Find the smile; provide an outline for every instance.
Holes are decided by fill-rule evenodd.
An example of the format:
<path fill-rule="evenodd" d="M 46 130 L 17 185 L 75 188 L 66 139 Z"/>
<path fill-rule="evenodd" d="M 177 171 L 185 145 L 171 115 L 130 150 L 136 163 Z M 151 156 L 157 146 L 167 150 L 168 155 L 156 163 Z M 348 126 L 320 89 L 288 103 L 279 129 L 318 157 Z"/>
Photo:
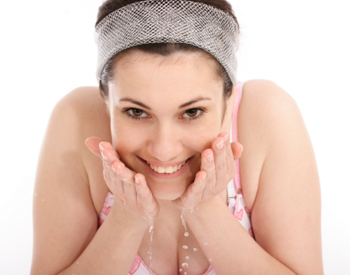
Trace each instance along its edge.
<path fill-rule="evenodd" d="M 187 169 L 189 165 L 194 157 L 195 156 L 192 156 L 185 161 L 181 163 L 176 165 L 176 164 L 172 166 L 168 164 L 170 166 L 157 166 L 148 162 L 148 161 L 141 158 L 140 159 L 145 166 L 151 176 L 155 177 L 155 178 L 168 180 L 177 178 L 187 171 Z"/>
<path fill-rule="evenodd" d="M 151 168 L 153 170 L 161 174 L 165 173 L 170 174 L 175 172 L 179 170 L 184 165 L 185 165 L 188 160 L 188 159 L 181 164 L 175 166 L 163 167 L 158 167 L 151 164 L 147 162 Z"/>

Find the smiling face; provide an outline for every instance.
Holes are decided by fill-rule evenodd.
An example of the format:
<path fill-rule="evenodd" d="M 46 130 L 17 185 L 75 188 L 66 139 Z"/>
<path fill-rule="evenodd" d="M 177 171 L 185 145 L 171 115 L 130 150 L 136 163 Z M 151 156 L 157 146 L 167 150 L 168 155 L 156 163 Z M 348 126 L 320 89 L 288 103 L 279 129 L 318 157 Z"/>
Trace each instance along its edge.
<path fill-rule="evenodd" d="M 211 143 L 222 130 L 223 113 L 225 105 L 223 97 L 223 81 L 216 76 L 214 69 L 214 61 L 206 59 L 199 53 L 178 53 L 169 57 L 158 56 L 142 52 L 138 50 L 133 50 L 127 55 L 123 56 L 118 60 L 114 69 L 114 79 L 108 83 L 109 97 L 106 103 L 110 114 L 112 139 L 113 145 L 123 163 L 131 170 L 143 174 L 154 196 L 161 200 L 173 200 L 181 196 L 189 185 L 193 182 L 196 174 L 200 170 L 201 162 L 201 154 L 205 148 L 211 148 Z"/>

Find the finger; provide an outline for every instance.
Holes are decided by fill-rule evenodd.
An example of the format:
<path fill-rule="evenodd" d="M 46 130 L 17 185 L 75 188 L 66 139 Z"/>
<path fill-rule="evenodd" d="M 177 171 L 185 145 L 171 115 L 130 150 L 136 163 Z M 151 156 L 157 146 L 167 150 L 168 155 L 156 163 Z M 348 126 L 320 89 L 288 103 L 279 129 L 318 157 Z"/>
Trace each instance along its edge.
<path fill-rule="evenodd" d="M 229 142 L 228 138 L 228 134 L 226 133 L 225 137 L 221 136 L 220 136 L 214 140 L 212 144 L 212 148 L 214 152 L 214 159 L 216 175 L 215 186 L 216 190 L 222 192 L 227 185 L 229 181 L 228 178 L 228 174 L 229 170 L 227 162 L 227 148 L 226 146 Z"/>
<path fill-rule="evenodd" d="M 104 141 L 103 139 L 96 137 L 90 137 L 85 140 L 85 144 L 90 151 L 95 155 L 101 158 L 102 159 L 101 153 L 100 152 L 99 143 Z"/>
<path fill-rule="evenodd" d="M 244 149 L 242 144 L 241 144 L 238 142 L 235 142 L 231 143 L 231 148 L 234 158 L 234 160 L 236 160 L 240 158 L 242 154 Z"/>
<path fill-rule="evenodd" d="M 119 179 L 121 180 L 124 194 L 125 198 L 127 204 L 135 206 L 137 205 L 137 196 L 135 186 L 135 180 L 134 175 L 135 177 L 135 172 L 132 171 L 128 168 L 123 163 L 118 160 L 116 160 L 113 164 L 113 168 L 115 169 Z"/>
<path fill-rule="evenodd" d="M 118 174 L 120 172 L 118 172 L 114 169 L 113 164 L 107 164 L 107 162 L 103 161 L 105 170 L 110 171 L 110 175 L 109 173 L 110 180 L 107 184 L 110 189 L 114 195 L 118 196 L 120 200 L 124 203 L 126 202 L 125 197 L 123 185 L 122 181 L 119 179 Z"/>
<path fill-rule="evenodd" d="M 230 137 L 228 133 L 226 132 L 222 132 L 224 133 L 219 134 L 219 137 L 223 137 L 224 139 L 224 147 L 226 158 L 225 162 L 228 169 L 228 171 L 234 170 L 234 156 L 232 150 L 231 144 L 230 141 Z"/>
<path fill-rule="evenodd" d="M 203 192 L 203 198 L 206 198 L 211 195 L 215 192 L 216 178 L 215 161 L 214 154 L 212 149 L 207 149 L 202 152 L 201 157 L 201 170 L 205 172 L 206 172 L 206 183 Z"/>
<path fill-rule="evenodd" d="M 156 203 L 152 193 L 148 186 L 145 178 L 143 174 L 137 173 L 135 176 L 136 189 L 137 195 L 137 200 L 138 206 L 145 210 L 145 211 L 150 213 L 151 212 L 156 208 Z"/>
<path fill-rule="evenodd" d="M 206 178 L 207 174 L 206 172 L 201 170 L 202 171 L 197 172 L 195 179 L 193 183 L 190 187 L 187 194 L 186 195 L 183 200 L 187 207 L 192 208 L 196 205 L 200 203 L 204 199 L 203 197 L 203 193 L 206 183 Z"/>
<path fill-rule="evenodd" d="M 108 142 L 100 142 L 99 145 L 100 150 L 102 158 L 106 161 L 111 163 L 115 161 L 115 160 L 119 160 L 119 156 L 112 145 Z"/>
<path fill-rule="evenodd" d="M 236 168 L 234 160 L 234 156 L 233 154 L 229 136 L 227 133 L 223 133 L 218 136 L 220 136 L 224 137 L 224 143 L 225 157 L 226 157 L 225 161 L 226 167 L 226 171 L 224 175 L 226 175 L 227 179 L 225 180 L 223 178 L 223 181 L 228 181 L 227 182 L 227 184 L 224 182 L 225 186 L 226 187 L 228 183 L 235 175 L 236 173 Z M 224 189 L 225 188 L 221 189 L 224 190 Z"/>

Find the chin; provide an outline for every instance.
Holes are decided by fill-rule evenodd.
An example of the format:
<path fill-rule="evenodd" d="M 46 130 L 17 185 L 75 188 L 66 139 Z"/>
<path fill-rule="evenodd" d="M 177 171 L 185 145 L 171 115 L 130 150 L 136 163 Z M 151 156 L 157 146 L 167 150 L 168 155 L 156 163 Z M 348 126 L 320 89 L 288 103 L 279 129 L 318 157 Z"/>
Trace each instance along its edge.
<path fill-rule="evenodd" d="M 154 197 L 159 200 L 166 200 L 170 201 L 175 200 L 182 196 L 186 190 L 189 184 L 181 184 L 173 182 L 174 183 L 155 183 L 153 182 L 149 184 L 149 187 Z"/>
<path fill-rule="evenodd" d="M 173 193 L 167 192 L 154 192 L 153 194 L 156 199 L 159 200 L 163 200 L 172 201 L 177 199 L 181 197 L 184 192 L 178 193 L 171 192 Z"/>

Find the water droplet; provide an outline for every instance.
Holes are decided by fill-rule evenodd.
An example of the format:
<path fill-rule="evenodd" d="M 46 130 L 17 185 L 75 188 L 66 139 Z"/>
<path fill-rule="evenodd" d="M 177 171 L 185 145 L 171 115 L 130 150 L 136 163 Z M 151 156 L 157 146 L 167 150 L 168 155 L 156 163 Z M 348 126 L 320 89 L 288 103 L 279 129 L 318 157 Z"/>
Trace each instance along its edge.
<path fill-rule="evenodd" d="M 210 263 L 212 260 L 212 258 L 210 258 L 209 261 Z"/>
<path fill-rule="evenodd" d="M 179 272 L 182 272 L 182 269 L 179 269 Z"/>
<path fill-rule="evenodd" d="M 147 253 L 150 254 L 149 250 Z"/>
<path fill-rule="evenodd" d="M 183 245 L 183 249 L 188 249 L 188 246 L 187 245 Z"/>
<path fill-rule="evenodd" d="M 188 263 L 185 262 L 183 263 L 182 264 L 183 267 L 188 267 Z"/>
<path fill-rule="evenodd" d="M 193 248 L 193 251 L 198 251 L 198 249 L 197 248 Z"/>
<path fill-rule="evenodd" d="M 181 217 L 180 215 L 182 222 L 182 223 L 185 229 L 186 232 L 187 230 L 185 218 L 185 215 L 187 210 L 185 208 L 182 210 Z"/>
<path fill-rule="evenodd" d="M 79 262 L 76 263 L 79 264 Z"/>
<path fill-rule="evenodd" d="M 189 256 L 184 257 L 188 260 L 189 260 Z"/>
<path fill-rule="evenodd" d="M 188 231 L 187 233 L 186 231 L 184 234 L 185 237 L 188 237 L 189 235 Z"/>
<path fill-rule="evenodd" d="M 149 253 L 149 268 L 151 273 L 152 267 L 152 250 L 153 234 L 154 232 L 153 221 L 151 225 L 150 224 L 149 233 L 151 234 L 150 238 L 149 247 L 148 255 Z"/>
<path fill-rule="evenodd" d="M 151 225 L 149 229 L 149 233 L 151 233 L 153 229 L 153 225 Z"/>
<path fill-rule="evenodd" d="M 184 272 L 184 275 L 187 275 L 187 272 Z"/>
<path fill-rule="evenodd" d="M 206 242 L 205 241 L 204 246 L 208 246 L 210 245 Z"/>

